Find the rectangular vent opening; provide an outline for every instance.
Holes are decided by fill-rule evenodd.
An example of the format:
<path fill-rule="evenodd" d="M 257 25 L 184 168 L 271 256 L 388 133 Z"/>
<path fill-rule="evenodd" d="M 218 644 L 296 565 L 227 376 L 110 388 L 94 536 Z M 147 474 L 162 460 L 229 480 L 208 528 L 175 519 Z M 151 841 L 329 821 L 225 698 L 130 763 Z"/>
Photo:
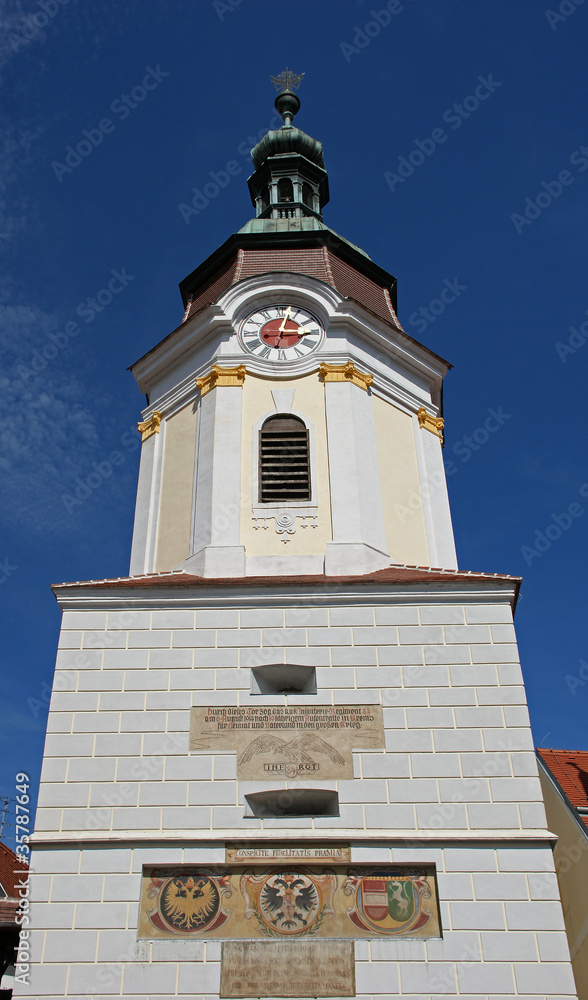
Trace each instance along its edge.
<path fill-rule="evenodd" d="M 335 817 L 339 816 L 339 800 L 337 791 L 322 789 L 313 789 L 292 787 L 266 791 L 245 795 L 245 816 L 253 816 L 265 819 L 300 817 L 314 817 L 318 816 Z"/>
<path fill-rule="evenodd" d="M 307 502 L 311 499 L 310 476 L 309 443 L 308 431 L 299 420 L 273 418 L 265 424 L 260 432 L 259 491 L 260 502 L 286 505 L 290 502 Z"/>
<path fill-rule="evenodd" d="M 251 668 L 251 694 L 317 694 L 316 667 L 292 664 L 272 664 Z"/>

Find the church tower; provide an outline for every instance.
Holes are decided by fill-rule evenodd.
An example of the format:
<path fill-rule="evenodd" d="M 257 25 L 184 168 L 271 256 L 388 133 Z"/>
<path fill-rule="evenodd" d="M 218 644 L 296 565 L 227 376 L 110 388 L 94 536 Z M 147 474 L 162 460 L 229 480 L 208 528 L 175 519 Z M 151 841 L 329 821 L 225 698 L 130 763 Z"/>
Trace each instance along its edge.
<path fill-rule="evenodd" d="M 266 135 L 252 151 L 254 170 L 248 182 L 255 216 L 181 282 L 183 322 L 131 367 L 148 403 L 140 424 L 142 449 L 129 577 L 60 585 L 54 589 L 64 616 L 50 711 L 33 848 L 31 929 L 35 962 L 29 987 L 18 994 L 39 997 L 387 997 L 576 997 L 569 957 L 512 621 L 519 579 L 458 570 L 442 458 L 442 382 L 450 364 L 404 333 L 396 313 L 396 279 L 322 221 L 330 190 L 321 144 L 295 126 L 300 78 L 286 71 L 274 80 L 283 127 Z"/>

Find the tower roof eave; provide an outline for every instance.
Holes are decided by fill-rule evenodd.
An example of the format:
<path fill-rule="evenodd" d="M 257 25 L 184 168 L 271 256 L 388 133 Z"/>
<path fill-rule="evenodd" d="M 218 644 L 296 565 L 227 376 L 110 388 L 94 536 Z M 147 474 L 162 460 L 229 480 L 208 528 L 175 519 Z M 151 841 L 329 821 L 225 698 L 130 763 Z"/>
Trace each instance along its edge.
<path fill-rule="evenodd" d="M 249 277 L 274 271 L 299 273 L 314 277 L 336 289 L 343 297 L 354 301 L 384 322 L 447 370 L 452 367 L 451 363 L 426 347 L 403 330 L 396 313 L 396 279 L 349 242 L 321 224 L 320 228 L 267 232 L 241 232 L 234 234 L 179 284 L 186 312 L 184 322 L 128 367 L 132 371 L 179 330 L 193 317 L 212 304 L 233 285 Z"/>
<path fill-rule="evenodd" d="M 441 588 L 449 594 L 456 586 L 474 593 L 481 587 L 506 592 L 513 610 L 517 602 L 521 581 L 521 577 L 429 567 L 392 564 L 388 567 L 371 573 L 334 576 L 322 574 L 291 576 L 257 576 L 213 578 L 198 576 L 178 570 L 112 579 L 74 582 L 53 585 L 52 590 L 61 606 L 79 598 L 83 604 L 87 591 L 107 592 L 128 591 L 146 594 L 150 591 L 195 592 L 195 596 L 209 589 L 213 591 L 234 589 L 240 593 L 244 588 L 270 592 L 274 600 L 278 589 L 302 591 L 319 587 L 322 599 L 329 599 L 328 587 L 332 587 L 340 598 L 346 588 L 375 588 L 381 591 L 401 587 L 418 588 L 434 588 L 436 595 Z"/>

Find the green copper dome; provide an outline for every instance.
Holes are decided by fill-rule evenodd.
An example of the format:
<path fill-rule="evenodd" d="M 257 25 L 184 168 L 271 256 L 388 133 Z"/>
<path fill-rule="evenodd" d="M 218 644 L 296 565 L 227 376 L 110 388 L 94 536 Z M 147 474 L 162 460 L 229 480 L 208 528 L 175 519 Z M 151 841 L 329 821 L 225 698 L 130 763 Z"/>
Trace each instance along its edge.
<path fill-rule="evenodd" d="M 251 151 L 255 171 L 247 180 L 257 220 L 299 220 L 310 217 L 320 220 L 322 207 L 329 202 L 328 177 L 324 162 L 322 144 L 292 124 L 292 120 L 300 108 L 300 100 L 291 87 L 298 87 L 302 77 L 287 70 L 271 80 L 281 90 L 275 100 L 275 108 L 283 118 L 284 124 L 280 129 L 268 132 Z"/>
<path fill-rule="evenodd" d="M 297 153 L 324 169 L 325 167 L 322 144 L 294 126 L 283 125 L 279 130 L 269 131 L 251 151 L 252 160 L 255 168 L 259 168 L 269 157 L 275 155 Z"/>

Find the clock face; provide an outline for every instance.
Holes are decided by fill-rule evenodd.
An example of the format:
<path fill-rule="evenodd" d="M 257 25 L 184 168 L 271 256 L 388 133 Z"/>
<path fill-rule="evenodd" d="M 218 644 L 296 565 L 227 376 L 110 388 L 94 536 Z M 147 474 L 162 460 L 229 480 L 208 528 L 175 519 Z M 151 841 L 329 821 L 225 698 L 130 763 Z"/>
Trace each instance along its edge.
<path fill-rule="evenodd" d="M 318 320 L 304 308 L 292 305 L 270 305 L 252 313 L 242 324 L 240 332 L 241 340 L 245 349 L 257 357 L 272 362 L 286 362 L 295 361 L 309 354 L 317 348 L 322 339 L 323 329 Z"/>

